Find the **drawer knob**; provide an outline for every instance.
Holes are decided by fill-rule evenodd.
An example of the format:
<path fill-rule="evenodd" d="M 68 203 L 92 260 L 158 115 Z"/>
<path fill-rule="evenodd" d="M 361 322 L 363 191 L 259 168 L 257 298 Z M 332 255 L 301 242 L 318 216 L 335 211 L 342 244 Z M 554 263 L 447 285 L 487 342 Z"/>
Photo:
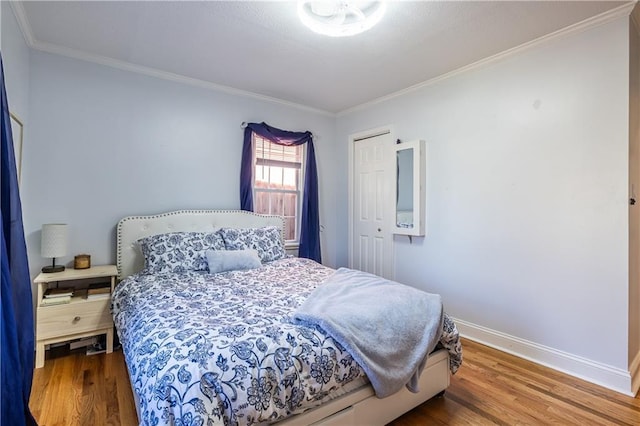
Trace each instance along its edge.
<path fill-rule="evenodd" d="M 80 321 L 81 317 L 80 316 L 76 316 L 73 320 L 74 323 Z"/>

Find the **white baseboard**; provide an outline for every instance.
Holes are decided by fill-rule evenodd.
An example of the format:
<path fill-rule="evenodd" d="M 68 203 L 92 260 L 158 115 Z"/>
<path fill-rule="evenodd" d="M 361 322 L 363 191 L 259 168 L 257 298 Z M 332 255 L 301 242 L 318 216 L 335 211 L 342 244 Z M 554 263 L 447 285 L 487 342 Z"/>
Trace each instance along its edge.
<path fill-rule="evenodd" d="M 635 396 L 640 384 L 640 353 L 636 357 L 629 371 L 627 371 L 542 345 L 455 318 L 452 318 L 456 324 L 461 336 L 485 345 L 570 375 L 630 396 Z"/>

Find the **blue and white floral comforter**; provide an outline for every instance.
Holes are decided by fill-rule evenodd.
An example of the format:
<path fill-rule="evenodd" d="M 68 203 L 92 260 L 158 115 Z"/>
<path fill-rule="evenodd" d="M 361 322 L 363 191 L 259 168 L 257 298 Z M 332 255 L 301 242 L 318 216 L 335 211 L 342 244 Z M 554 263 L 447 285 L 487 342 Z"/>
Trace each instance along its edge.
<path fill-rule="evenodd" d="M 112 312 L 123 348 L 133 387 L 139 402 L 140 423 L 147 425 L 167 424 L 184 425 L 247 425 L 274 422 L 317 405 L 329 398 L 328 394 L 365 375 L 363 370 L 346 351 L 322 330 L 293 324 L 291 315 L 317 285 L 335 271 L 307 259 L 287 258 L 268 263 L 257 269 L 213 274 L 194 272 L 145 275 L 141 274 L 132 275 L 118 285 L 112 297 Z M 451 370 L 455 373 L 461 361 L 461 350 L 455 325 L 445 316 L 441 343 L 451 354 Z"/>

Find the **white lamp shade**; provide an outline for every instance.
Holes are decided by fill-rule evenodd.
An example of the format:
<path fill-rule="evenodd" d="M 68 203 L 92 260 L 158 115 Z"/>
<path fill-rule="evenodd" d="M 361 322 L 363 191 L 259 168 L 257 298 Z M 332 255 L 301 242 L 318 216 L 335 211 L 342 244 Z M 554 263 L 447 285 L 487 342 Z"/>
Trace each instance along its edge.
<path fill-rule="evenodd" d="M 67 224 L 45 224 L 42 226 L 41 239 L 41 256 L 45 258 L 55 258 L 64 256 L 67 252 Z"/>

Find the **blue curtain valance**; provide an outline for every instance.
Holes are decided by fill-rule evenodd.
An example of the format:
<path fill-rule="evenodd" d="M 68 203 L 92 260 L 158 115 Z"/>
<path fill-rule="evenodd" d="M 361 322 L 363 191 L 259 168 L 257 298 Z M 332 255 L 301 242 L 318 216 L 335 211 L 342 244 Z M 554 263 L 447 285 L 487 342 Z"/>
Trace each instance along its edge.
<path fill-rule="evenodd" d="M 253 212 L 253 158 L 252 135 L 254 133 L 276 144 L 290 146 L 307 144 L 307 153 L 302 205 L 299 256 L 321 262 L 318 190 L 318 182 L 316 162 L 311 132 L 295 132 L 278 129 L 263 123 L 248 123 L 245 129 L 242 156 L 240 183 L 240 193 L 241 209 Z"/>

